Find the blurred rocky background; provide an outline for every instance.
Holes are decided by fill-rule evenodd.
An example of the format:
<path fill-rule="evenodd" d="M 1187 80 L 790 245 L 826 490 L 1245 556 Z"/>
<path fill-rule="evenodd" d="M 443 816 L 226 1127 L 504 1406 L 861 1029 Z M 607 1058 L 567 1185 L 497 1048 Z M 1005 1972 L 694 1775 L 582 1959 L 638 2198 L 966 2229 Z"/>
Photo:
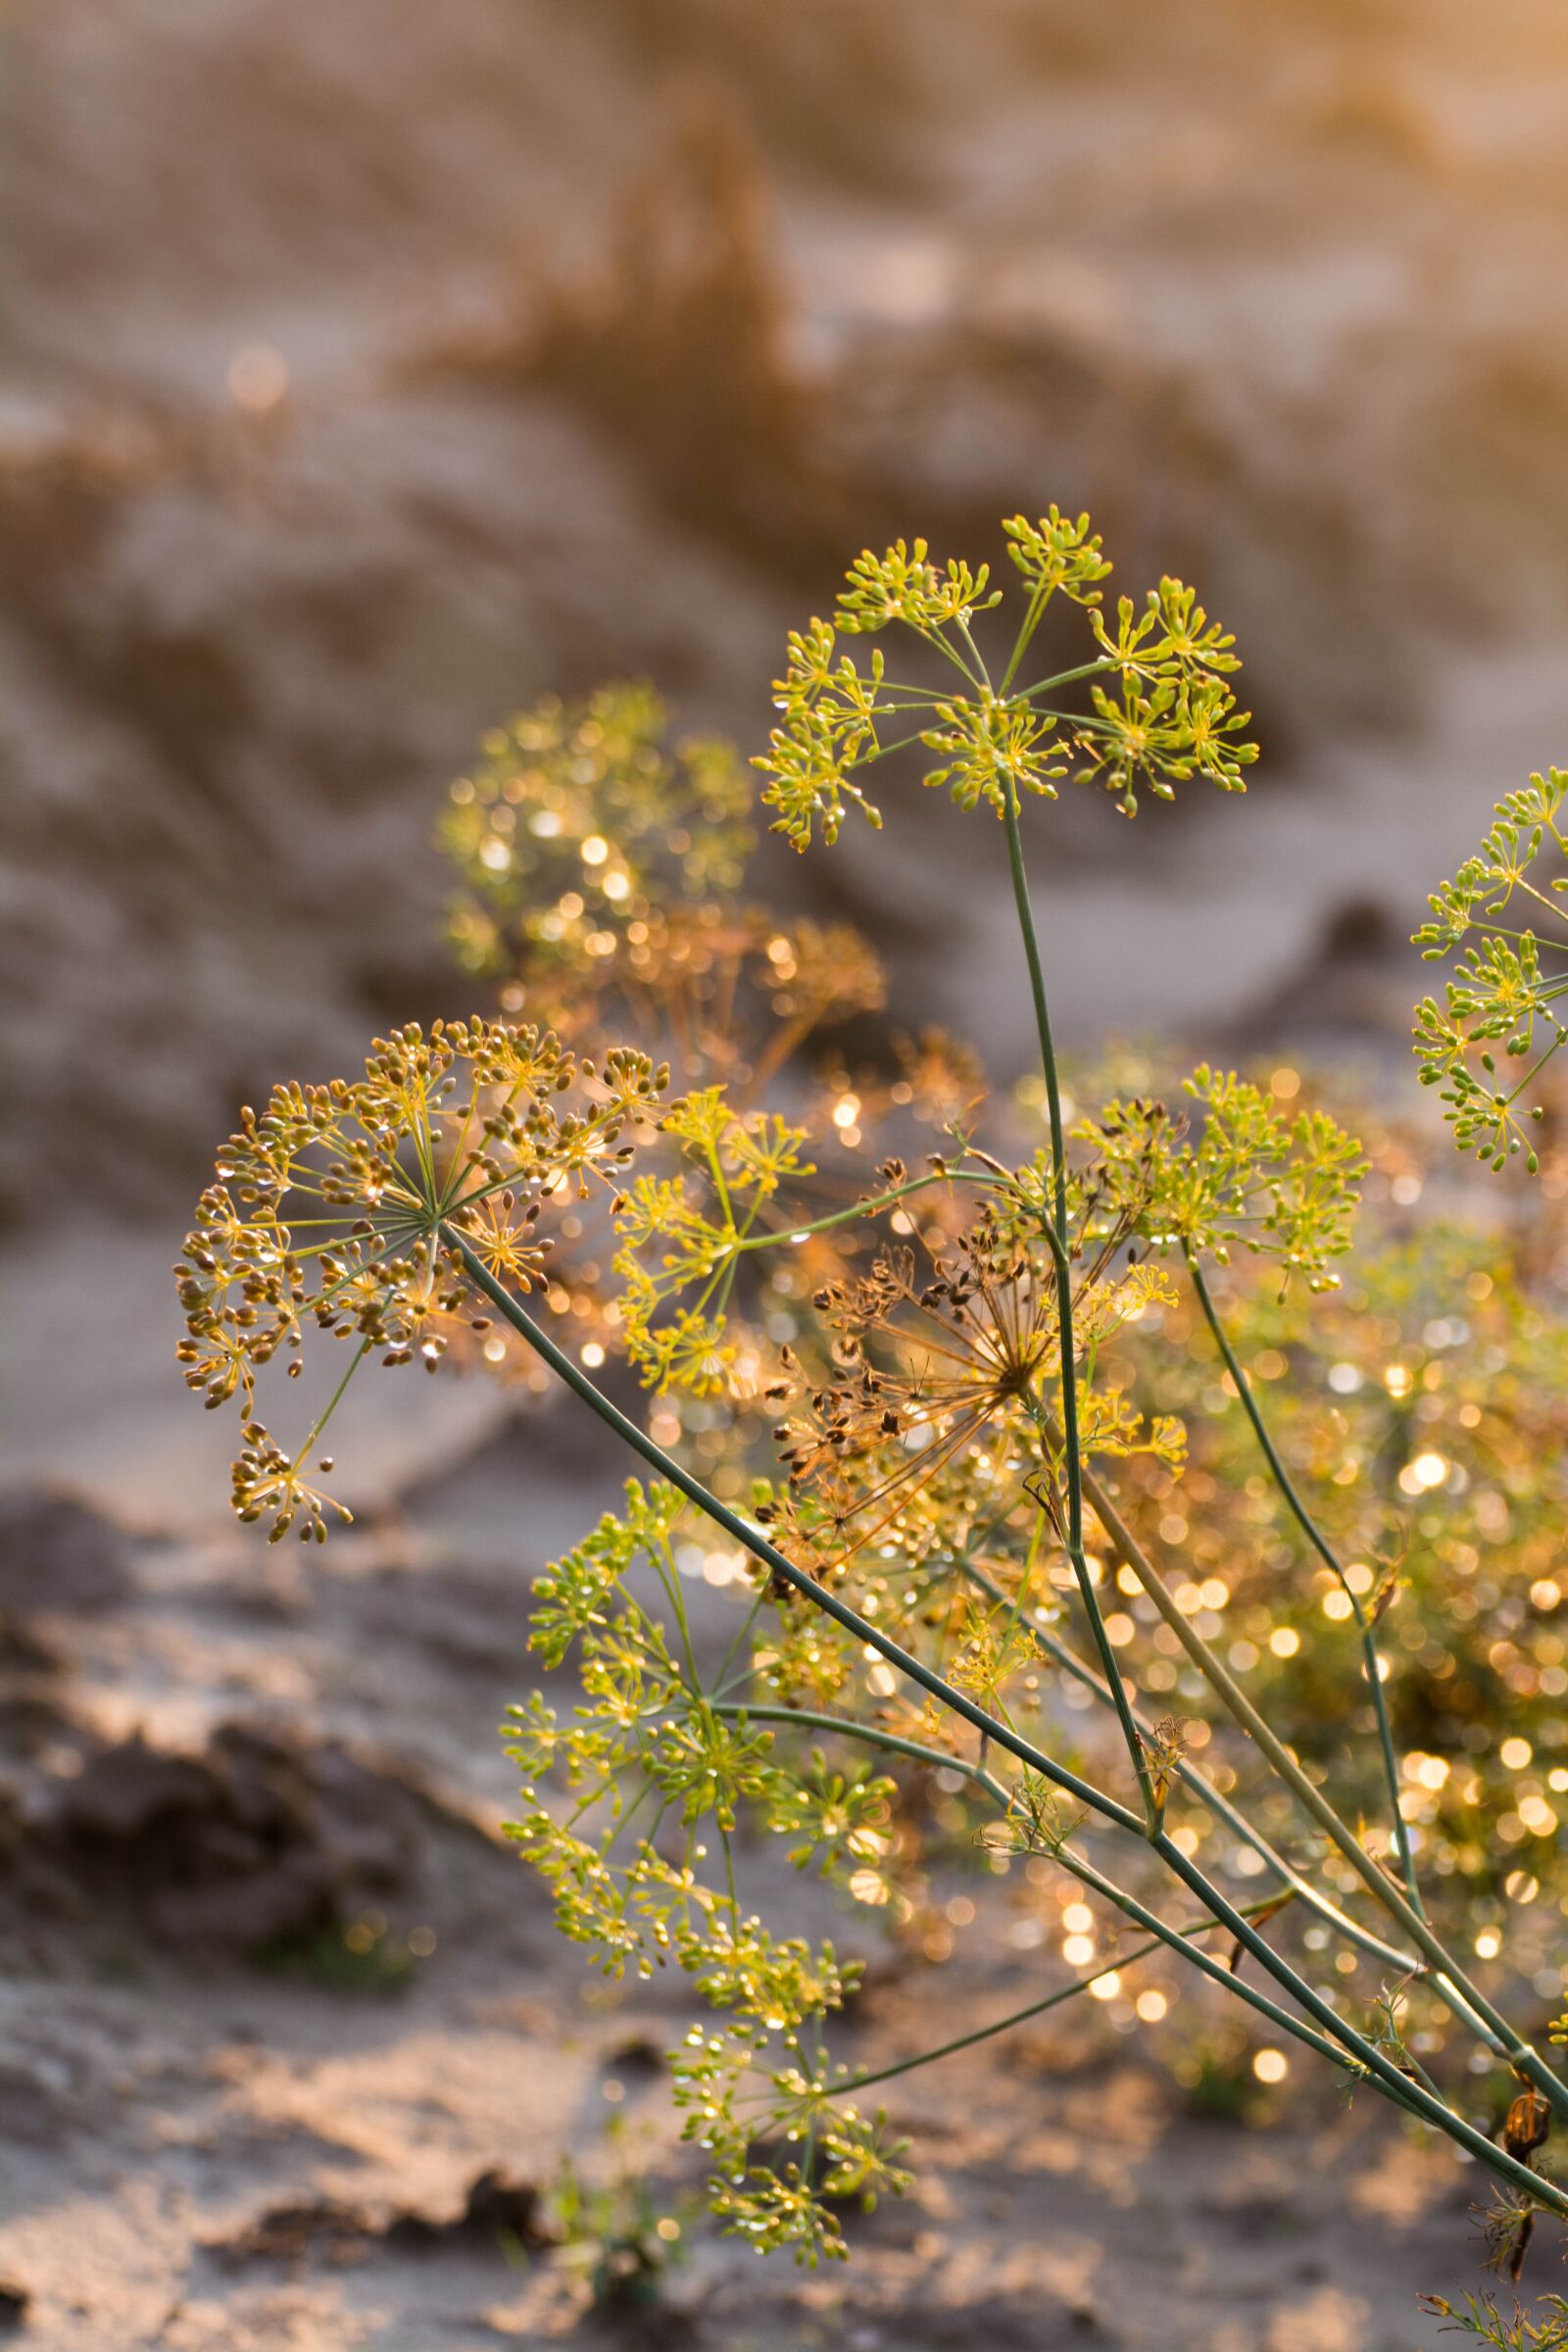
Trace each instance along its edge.
<path fill-rule="evenodd" d="M 806 0 L 788 12 L 691 0 L 12 0 L 0 21 L 0 944 L 9 1107 L 0 1193 L 13 1222 L 91 1203 L 169 1211 L 242 1097 L 351 1061 L 369 1028 L 463 1001 L 441 944 L 431 812 L 484 724 L 538 691 L 646 672 L 697 722 L 760 742 L 785 625 L 825 605 L 848 554 L 898 531 L 993 557 L 1003 512 L 1091 505 L 1129 588 L 1178 568 L 1238 632 L 1266 757 L 1252 802 L 1121 819 L 1083 799 L 1052 814 L 1036 862 L 1068 1026 L 1310 1016 L 1347 937 L 1371 978 L 1329 996 L 1352 1015 L 1493 795 L 1568 745 L 1562 548 L 1568 517 L 1568 29 L 1553 0 L 1124 0 L 1112 11 L 1054 0 Z M 1004 1062 L 1018 1039 L 979 944 L 1000 880 L 989 835 L 903 806 L 886 835 L 781 873 L 781 886 L 856 910 L 893 959 L 906 1014 L 957 1007 Z"/>

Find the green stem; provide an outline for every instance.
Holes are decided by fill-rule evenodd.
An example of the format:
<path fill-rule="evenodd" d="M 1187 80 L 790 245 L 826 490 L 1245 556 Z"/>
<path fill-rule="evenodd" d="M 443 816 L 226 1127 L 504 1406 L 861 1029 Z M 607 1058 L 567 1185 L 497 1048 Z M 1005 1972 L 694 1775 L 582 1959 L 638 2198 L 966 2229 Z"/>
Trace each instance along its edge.
<path fill-rule="evenodd" d="M 710 1142 L 707 1148 L 707 1160 L 726 1224 L 733 1237 L 735 1223 L 728 1189 L 715 1147 Z"/>
<path fill-rule="evenodd" d="M 770 1571 L 996 1744 L 1107 1819 L 1142 1836 L 1145 1827 L 1135 1814 L 1059 1764 L 968 1697 L 785 1556 L 759 1526 L 731 1510 L 605 1396 L 487 1268 L 457 1231 L 443 1224 L 440 1237 L 460 1258 L 470 1281 L 553 1370 L 626 1445 Z"/>
<path fill-rule="evenodd" d="M 954 665 L 957 668 L 971 686 L 981 690 L 984 683 L 983 676 L 976 673 L 949 642 L 939 624 L 934 627 L 916 627 L 915 632 L 922 640 L 934 646 Z"/>
<path fill-rule="evenodd" d="M 834 2095 L 848 2095 L 930 2064 L 1002 2034 L 1081 1995 L 1106 1975 L 1119 1972 L 1163 1947 L 1174 1947 L 1174 1938 L 1186 1939 L 1211 1931 L 1215 1923 L 1208 1917 L 1184 1927 L 1165 1929 L 1131 1949 L 1107 1959 L 1103 1965 L 1019 2010 L 924 2052 L 874 2071 L 861 2073 L 833 2085 Z M 1341 2066 L 1347 2063 L 1336 2047 L 1309 2031 L 1305 2035 Z M 1229 1979 L 1229 1971 L 1224 1972 L 1233 1989 L 1240 1989 L 1240 1980 Z"/>
<path fill-rule="evenodd" d="M 646 1554 L 671 1606 L 680 1637 L 688 1674 L 688 1688 L 694 1699 L 702 1700 L 703 1694 L 701 1679 L 698 1669 L 688 1617 L 679 1582 L 679 1572 L 675 1565 L 666 1536 L 656 1545 L 649 1545 Z"/>
<path fill-rule="evenodd" d="M 967 650 L 973 661 L 976 674 L 976 681 L 983 693 L 990 695 L 991 683 L 988 670 L 965 618 L 960 613 L 956 618 L 956 626 Z"/>
<path fill-rule="evenodd" d="M 847 762 L 847 770 L 857 770 L 878 762 L 901 750 L 922 741 L 926 730 L 921 729 L 888 743 L 876 742 L 876 748 L 858 757 Z"/>
<path fill-rule="evenodd" d="M 1393 1821 L 1394 1836 L 1406 1890 L 1413 1909 L 1424 1915 L 1408 1830 L 1399 1806 L 1399 1773 L 1384 1690 L 1375 1628 L 1348 1580 L 1345 1569 L 1305 1506 L 1274 1444 L 1246 1374 L 1220 1319 L 1200 1265 L 1190 1246 L 1185 1249 L 1186 1261 L 1202 1312 L 1280 1493 L 1306 1541 L 1336 1578 L 1351 1608 L 1360 1640 L 1366 1676 L 1371 1691 Z"/>
<path fill-rule="evenodd" d="M 1113 1697 L 1126 1745 L 1137 1775 L 1151 1834 L 1157 1828 L 1160 1812 L 1147 1759 L 1100 1606 L 1083 1543 L 1083 1468 L 1079 1433 L 1064 1135 L 1059 1084 L 1042 964 L 1023 858 L 1016 788 L 1010 782 L 1004 800 L 1004 823 L 1015 906 L 1025 952 L 1048 1101 L 1054 1166 L 1054 1229 L 1062 1407 L 1063 1455 L 1067 1494 L 1067 1549 L 1102 1667 Z"/>
<path fill-rule="evenodd" d="M 1165 1835 L 1049 1756 L 982 1708 L 789 1560 L 760 1529 L 728 1508 L 614 1405 L 538 1325 L 451 1227 L 441 1226 L 441 1239 L 460 1257 L 470 1280 L 564 1381 L 637 1453 L 773 1573 L 1000 1747 L 1097 1813 L 1149 1843 L 1170 1869 L 1330 2036 L 1342 2043 L 1390 2095 L 1444 2131 L 1494 2171 L 1525 2188 L 1544 2206 L 1568 2215 L 1568 2196 L 1499 2149 L 1459 2116 L 1407 2080 L 1391 2061 L 1345 2022 Z M 1112 1901 L 1120 1893 L 1095 1879 Z M 992 1791 L 1006 1792 L 988 1775 Z"/>
<path fill-rule="evenodd" d="M 1393 1916 L 1432 1965 L 1438 1985 L 1483 2024 L 1497 2050 L 1524 2072 L 1559 2113 L 1568 2114 L 1568 2087 L 1517 2033 L 1458 1966 L 1403 1893 L 1360 1844 L 1277 1736 L 1177 1604 L 1159 1573 L 1126 1526 L 1108 1494 L 1091 1473 L 1086 1473 L 1085 1491 L 1116 1556 L 1129 1566 L 1188 1654 L 1306 1812 L 1322 1828 L 1378 1901 Z"/>
<path fill-rule="evenodd" d="M 783 1704 L 725 1701 L 710 1705 L 715 1718 L 792 1726 L 847 1736 L 936 1769 L 954 1771 L 983 1784 L 1005 1804 L 1006 1792 L 982 1767 L 967 1760 L 868 1724 L 821 1711 L 793 1708 Z"/>
<path fill-rule="evenodd" d="M 1162 1831 L 1150 1841 L 1166 1865 L 1198 1895 L 1329 2034 L 1340 2039 L 1392 2095 L 1469 2151 L 1477 2159 L 1555 2212 L 1568 2217 L 1568 2195 L 1498 2147 L 1449 2106 L 1411 2081 L 1379 2049 L 1343 2021 L 1324 1998 L 1280 1957 Z"/>
<path fill-rule="evenodd" d="M 1035 696 L 1100 673 L 1117 665 L 1111 657 L 1102 656 L 1064 672 L 1039 680 L 1030 686 L 1019 690 L 1012 697 L 1012 701 L 1030 701 Z"/>
<path fill-rule="evenodd" d="M 291 1468 L 297 1471 L 303 1466 L 318 1438 L 336 1409 L 357 1370 L 372 1344 L 367 1337 L 361 1344 L 331 1396 L 307 1434 L 292 1462 Z"/>
<path fill-rule="evenodd" d="M 1171 1930 L 1155 1915 L 1083 1859 L 1064 1850 L 1056 1857 L 1077 1881 L 1099 1893 L 1131 1920 L 1153 1931 L 1159 1938 L 1214 1982 L 1340 2068 L 1354 2071 L 1363 2063 L 1356 2048 L 1362 2039 L 1341 2022 L 1331 2008 L 1310 1996 L 1319 2014 L 1326 2015 L 1336 2041 L 1277 2005 L 1230 1967 L 1198 1948 L 1189 1938 L 1202 1929 Z M 1377 2085 L 1400 2104 L 1409 2105 L 1398 2084 L 1380 2078 Z M 1257 1906 L 1233 1912 L 1232 1917 L 1250 1926 L 1252 1910 L 1269 1906 Z M 1272 1948 L 1254 1938 L 1255 1947 L 1266 1954 Z M 1271 1973 L 1282 1974 L 1277 1955 L 1273 1955 L 1276 1965 Z M 1310 1988 L 1296 1979 L 1300 1989 L 1310 1995 Z M 1212 1917 L 1201 1925 L 1211 1928 L 1216 1924 Z M 1348 2055 L 1341 2040 L 1350 2045 Z"/>
<path fill-rule="evenodd" d="M 1213 1916 L 1193 1926 L 1175 1930 L 1063 1844 L 1054 1857 L 1060 1866 L 1152 1935 L 1155 1943 L 1167 1945 L 1289 2034 L 1300 2039 L 1339 2067 L 1367 2071 L 1385 2093 L 1429 2124 L 1487 2148 L 1489 2163 L 1498 2153 L 1461 2122 L 1429 2084 L 1419 2084 L 1425 2099 L 1413 2095 L 1398 2068 L 1372 2043 L 1354 2032 L 1251 1929 L 1254 1913 L 1269 1909 L 1268 1903 L 1232 1909 L 1194 1868 L 1179 1872 L 1200 1893 Z M 957 1769 L 1006 1809 L 1007 1789 L 984 1769 L 855 1720 L 778 1706 L 746 1707 L 737 1705 L 715 1710 L 733 1717 L 803 1724 L 852 1737 L 939 1768 Z M 1189 1940 L 1217 1922 L 1237 1934 L 1308 2010 L 1328 2026 L 1334 2039 L 1304 2024 Z M 847 2093 L 953 2052 L 1067 1998 L 1108 1971 L 1104 1969 L 1012 2017 L 876 2074 L 834 2086 Z"/>
<path fill-rule="evenodd" d="M 1149 1950 L 1161 1943 L 1175 1950 L 1286 2032 L 1306 2042 L 1341 2067 L 1356 2064 L 1334 2042 L 1278 2006 L 1229 1969 L 1195 1948 L 1189 1939 L 1216 1925 L 1214 1916 L 1181 1929 L 1170 1927 L 1064 1844 L 1054 1857 L 1063 1869 L 1152 1934 Z M 1007 1789 L 983 1767 L 869 1725 L 826 1713 L 770 1704 L 724 1703 L 711 1711 L 729 1719 L 792 1724 L 847 1736 L 938 1769 L 956 1770 L 984 1789 L 1004 1812 L 1011 1808 Z M 935 2050 L 835 2087 L 846 2092 L 901 2073 L 977 2041 L 1084 1989 L 1116 1963 L 1109 1963 L 1089 1977 L 1026 2010 Z M 1250 1922 L 1255 1913 L 1270 1910 L 1270 1901 L 1237 1911 L 1233 1916 Z M 1277 1975 L 1280 1964 L 1269 1946 L 1262 1948 Z M 1335 2031 L 1343 2034 L 1351 2032 L 1336 2020 Z"/>
<path fill-rule="evenodd" d="M 721 1692 L 725 1687 L 737 1654 L 749 1639 L 761 1605 L 762 1595 L 759 1590 L 753 1596 L 745 1616 L 728 1645 L 716 1675 L 714 1689 Z M 749 1661 L 743 1672 L 749 1675 L 752 1670 Z"/>
<path fill-rule="evenodd" d="M 1345 1937 L 1377 1958 L 1406 1974 L 1426 1974 L 1425 1962 L 1384 1941 L 1352 1919 L 1289 1863 L 1187 1756 L 1176 1761 L 1175 1774 L 1208 1809 L 1258 1855 L 1298 1899 Z M 1027 1630 L 1039 1649 L 1109 1708 L 1114 1702 L 1109 1689 L 1079 1656 L 1045 1628 L 1031 1623 Z M 960 1572 L 999 1602 L 1005 1600 L 1004 1589 L 974 1562 L 960 1562 Z M 1135 1709 L 1134 1720 L 1144 1738 L 1152 1738 L 1152 1729 Z"/>
<path fill-rule="evenodd" d="M 870 1215 L 931 1186 L 960 1182 L 988 1185 L 997 1183 L 1000 1179 L 990 1172 L 974 1173 L 959 1169 L 945 1169 L 910 1181 L 883 1194 L 808 1223 L 737 1240 L 731 1246 L 730 1255 L 793 1242 L 833 1228 L 853 1219 Z"/>
<path fill-rule="evenodd" d="M 1537 1060 L 1524 1074 L 1506 1098 L 1503 1107 L 1510 1107 L 1545 1065 L 1561 1048 L 1565 1041 L 1565 1033 L 1559 1025 L 1556 1036 Z M 1545 1018 L 1554 1020 L 1554 1016 L 1547 1014 Z"/>
<path fill-rule="evenodd" d="M 1032 591 L 1029 605 L 1001 682 L 1000 694 L 1007 697 L 1018 668 L 1050 601 L 1054 589 L 1037 583 Z"/>

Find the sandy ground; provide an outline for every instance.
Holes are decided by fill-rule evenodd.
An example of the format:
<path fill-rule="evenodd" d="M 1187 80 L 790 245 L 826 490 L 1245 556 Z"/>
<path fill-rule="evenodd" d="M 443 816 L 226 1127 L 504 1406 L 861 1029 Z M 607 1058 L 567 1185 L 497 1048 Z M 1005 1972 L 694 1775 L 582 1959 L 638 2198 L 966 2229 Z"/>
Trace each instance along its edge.
<path fill-rule="evenodd" d="M 1315 2084 L 1282 2093 L 1248 2129 L 1197 2113 L 1169 2074 L 1170 2044 L 1083 2009 L 890 2086 L 892 2116 L 915 2139 L 916 2194 L 850 2225 L 851 2265 L 812 2278 L 719 2239 L 691 2210 L 692 2162 L 673 2142 L 657 2059 L 688 2020 L 677 1988 L 614 1989 L 586 1975 L 500 1833 L 514 1781 L 495 1727 L 535 1677 L 522 1645 L 528 1575 L 610 1494 L 617 1468 L 563 1408 L 521 1424 L 484 1389 L 384 1380 L 367 1392 L 341 1441 L 368 1515 L 322 1553 L 270 1552 L 220 1519 L 223 1433 L 174 1392 L 156 1236 L 4 1269 L 24 1347 L 8 1353 L 0 1540 L 0 2277 L 28 2298 L 20 2340 L 55 2351 L 429 2351 L 514 2342 L 768 2347 L 1127 2346 L 1129 2352 L 1401 2352 L 1426 2338 L 1413 2296 L 1474 2276 L 1467 2170 Z M 685 2256 L 649 2311 L 605 2316 L 551 2238 L 546 2192 L 566 2150 L 589 2179 L 614 2177 L 613 2115 L 661 2208 L 686 2217 Z M 1004 2014 L 1060 1966 L 1010 1947 L 1004 1914 L 987 1908 L 941 1971 L 846 1923 L 871 1962 L 870 1987 L 844 2027 L 845 2055 L 888 2061 L 959 2015 Z M 50 1409 L 75 1364 L 93 1458 L 65 1448 L 49 1487 Z M 346 1963 L 342 1930 L 386 1923 L 368 1960 Z M 788 1895 L 753 1853 L 762 1894 Z"/>

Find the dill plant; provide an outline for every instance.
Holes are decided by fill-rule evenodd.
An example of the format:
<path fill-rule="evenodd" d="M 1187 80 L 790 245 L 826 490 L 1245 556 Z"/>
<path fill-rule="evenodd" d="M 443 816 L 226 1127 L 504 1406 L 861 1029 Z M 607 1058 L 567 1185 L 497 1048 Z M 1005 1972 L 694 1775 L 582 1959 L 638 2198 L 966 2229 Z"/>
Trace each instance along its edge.
<path fill-rule="evenodd" d="M 1539 1173 L 1541 1133 L 1548 1111 L 1538 1090 L 1568 1033 L 1555 1008 L 1568 993 L 1568 838 L 1562 830 L 1568 772 L 1552 768 L 1496 804 L 1492 826 L 1477 852 L 1430 896 L 1431 918 L 1415 936 L 1427 960 L 1453 959 L 1442 1002 L 1429 996 L 1418 1008 L 1416 1038 L 1423 1084 L 1437 1087 L 1457 1145 L 1496 1171 L 1522 1152 L 1531 1174 Z"/>
<path fill-rule="evenodd" d="M 1355 1423 L 1403 1400 L 1369 1359 L 1392 1343 L 1341 1282 L 1368 1154 L 1329 1114 L 1204 1066 L 1172 1105 L 1134 1086 L 1083 1112 L 1064 1096 L 1025 864 L 1024 816 L 1070 779 L 1106 791 L 1121 813 L 1191 785 L 1240 792 L 1252 760 L 1231 640 L 1178 581 L 1105 608 L 1106 559 L 1085 516 L 1005 523 L 1016 600 L 1009 638 L 989 572 L 903 544 L 854 564 L 836 612 L 790 638 L 760 799 L 800 852 L 882 817 L 869 788 L 885 760 L 999 827 L 1039 1049 L 1044 1145 L 1019 1156 L 965 1049 L 938 1033 L 896 1040 L 895 1061 L 852 1068 L 845 1026 L 885 1002 L 877 961 L 851 931 L 784 920 L 743 897 L 754 839 L 747 773 L 725 745 L 675 743 L 645 688 L 540 705 L 489 738 L 443 822 L 460 884 L 452 933 L 465 961 L 497 977 L 500 1016 L 395 1031 L 354 1080 L 281 1087 L 225 1144 L 178 1269 L 190 1387 L 243 1416 L 233 1498 L 241 1519 L 319 1542 L 335 1517 L 324 1433 L 342 1388 L 365 1358 L 554 1373 L 640 1463 L 623 1500 L 535 1584 L 530 1642 L 545 1668 L 577 1675 L 564 1710 L 534 1692 L 509 1727 L 524 1788 L 514 1836 L 552 1892 L 560 1927 L 611 1977 L 683 1971 L 704 2006 L 670 2064 L 685 2134 L 709 2153 L 711 2210 L 760 2250 L 841 2256 L 840 2207 L 909 2183 L 880 2084 L 1082 1995 L 1113 1959 L 1033 1987 L 1023 2006 L 874 2071 L 849 2068 L 832 2039 L 859 1964 L 760 1916 L 743 1889 L 759 1838 L 897 1924 L 918 1916 L 926 1884 L 922 1826 L 1072 1883 L 1122 1971 L 1146 1960 L 1197 1977 L 1493 2173 L 1499 2258 L 1515 2271 L 1537 2211 L 1568 2213 L 1540 2153 L 1568 2085 L 1479 1979 L 1448 1895 L 1461 1828 L 1439 1805 L 1484 1806 L 1490 1792 L 1410 1747 L 1406 1719 L 1427 1632 L 1392 1673 L 1384 1642 L 1413 1585 Z M 1491 1037 L 1557 1023 L 1532 949 L 1476 950 L 1421 1035 L 1464 1141 L 1507 1159 L 1512 1101 L 1484 1109 Z M 345 1343 L 345 1380 L 303 1441 L 283 1447 L 259 1416 L 258 1385 L 318 1330 Z M 1536 1445 L 1531 1369 L 1499 1386 L 1490 1359 L 1453 1411 L 1478 1449 Z M 1370 1278 L 1441 1357 L 1463 1244 Z M 1520 846 L 1503 835 L 1438 902 L 1434 947 L 1457 946 Z M 722 1655 L 687 1602 L 692 1552 L 739 1600 Z M 1220 1614 L 1250 1572 L 1267 1585 L 1270 1644 L 1223 1642 Z M 1549 1497 L 1515 1536 L 1544 1588 L 1554 1524 Z M 1484 2301 L 1451 2316 L 1497 2343 L 1537 2341 Z M 1478 2120 L 1464 2051 L 1481 2052 L 1499 2131 Z M 1083 633 L 1078 658 L 1041 663 L 1063 614 Z M 1440 1458 L 1413 1423 L 1390 1476 Z M 1365 1713 L 1364 1753 L 1310 1730 Z M 605 1368 L 621 1359 L 651 1401 L 634 1414 Z"/>

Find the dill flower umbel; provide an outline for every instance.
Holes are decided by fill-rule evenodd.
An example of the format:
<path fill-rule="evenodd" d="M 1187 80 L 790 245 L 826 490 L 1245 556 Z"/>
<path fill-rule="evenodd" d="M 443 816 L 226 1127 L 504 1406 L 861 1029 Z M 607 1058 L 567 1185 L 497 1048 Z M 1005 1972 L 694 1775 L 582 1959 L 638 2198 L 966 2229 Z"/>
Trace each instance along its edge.
<path fill-rule="evenodd" d="M 457 1245 L 460 1241 L 493 1277 L 522 1294 L 542 1285 L 551 1239 L 539 1230 L 546 1211 L 599 1189 L 618 1192 L 640 1136 L 658 1119 L 668 1071 L 634 1050 L 614 1049 L 598 1063 L 575 1058 L 548 1032 L 480 1020 L 401 1028 L 374 1045 L 362 1081 L 278 1087 L 261 1114 L 248 1109 L 220 1153 L 175 1272 L 187 1331 L 178 1351 L 186 1382 L 213 1408 L 237 1398 L 245 1418 L 245 1446 L 235 1465 L 233 1502 L 242 1520 L 268 1519 L 272 1542 L 297 1525 L 302 1541 L 322 1540 L 328 1513 L 349 1516 L 311 1481 L 318 1443 L 352 1372 L 372 1348 L 392 1367 L 418 1361 L 433 1374 L 460 1329 L 487 1324 Z M 298 1450 L 280 1449 L 255 1412 L 258 1378 L 277 1362 L 297 1376 L 307 1329 L 358 1343 L 349 1373 Z"/>

